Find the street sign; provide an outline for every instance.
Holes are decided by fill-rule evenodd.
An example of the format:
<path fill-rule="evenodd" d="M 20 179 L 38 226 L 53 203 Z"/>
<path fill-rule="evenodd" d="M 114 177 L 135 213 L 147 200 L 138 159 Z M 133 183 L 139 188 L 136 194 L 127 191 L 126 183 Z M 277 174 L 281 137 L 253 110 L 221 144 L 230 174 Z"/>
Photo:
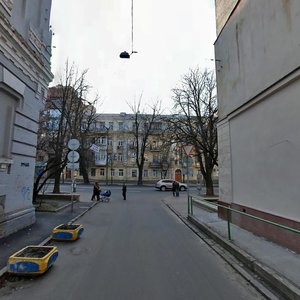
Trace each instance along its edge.
<path fill-rule="evenodd" d="M 185 145 L 184 148 L 184 150 L 187 156 L 189 156 L 193 147 L 192 145 Z"/>
<path fill-rule="evenodd" d="M 90 150 L 91 150 L 98 153 L 100 152 L 100 147 L 94 144 L 92 144 L 90 148 Z"/>
<path fill-rule="evenodd" d="M 78 152 L 76 151 L 70 151 L 67 156 L 67 157 L 69 161 L 69 162 L 73 163 L 78 161 L 80 156 Z"/>
<path fill-rule="evenodd" d="M 70 169 L 74 169 L 75 170 L 79 169 L 79 163 L 75 163 L 69 162 L 67 164 L 67 168 Z"/>
<path fill-rule="evenodd" d="M 79 140 L 75 139 L 70 139 L 72 140 L 69 140 L 68 144 L 68 148 L 71 150 L 76 150 L 78 149 L 80 144 Z"/>

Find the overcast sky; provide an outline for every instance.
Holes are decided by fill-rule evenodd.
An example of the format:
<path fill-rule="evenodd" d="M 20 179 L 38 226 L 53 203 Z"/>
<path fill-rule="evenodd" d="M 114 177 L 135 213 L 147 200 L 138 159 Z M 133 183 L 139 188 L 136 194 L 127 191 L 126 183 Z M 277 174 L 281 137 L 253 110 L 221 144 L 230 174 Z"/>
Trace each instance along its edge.
<path fill-rule="evenodd" d="M 162 105 L 167 111 L 172 107 L 171 91 L 179 82 L 181 77 L 191 68 L 198 66 L 202 69 L 206 68 L 213 69 L 215 63 L 209 59 L 214 58 L 215 22 L 214 0 L 133 0 L 134 50 L 139 52 L 132 55 L 130 59 L 120 59 L 119 54 L 125 50 L 130 53 L 132 48 L 131 41 L 131 0 L 52 0 L 51 24 L 54 34 L 52 43 L 54 47 L 52 53 L 52 71 L 55 76 L 63 70 L 66 59 L 75 63 L 80 70 L 88 69 L 87 79 L 94 92 L 98 92 L 103 104 L 97 108 L 97 112 L 110 113 L 131 112 L 127 103 L 131 103 L 143 94 L 142 101 L 144 105 L 161 99 Z M 51 85 L 55 84 L 55 80 Z"/>

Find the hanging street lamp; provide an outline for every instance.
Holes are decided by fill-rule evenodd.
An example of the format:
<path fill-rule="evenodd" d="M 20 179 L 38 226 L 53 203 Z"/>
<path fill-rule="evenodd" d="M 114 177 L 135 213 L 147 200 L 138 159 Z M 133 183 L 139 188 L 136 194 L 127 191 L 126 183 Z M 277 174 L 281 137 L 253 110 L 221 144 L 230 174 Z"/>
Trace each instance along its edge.
<path fill-rule="evenodd" d="M 120 54 L 120 58 L 127 59 L 129 59 L 132 54 L 137 53 L 139 52 L 133 50 L 133 0 L 131 0 L 131 36 L 132 50 L 130 54 L 126 51 L 121 52 Z"/>

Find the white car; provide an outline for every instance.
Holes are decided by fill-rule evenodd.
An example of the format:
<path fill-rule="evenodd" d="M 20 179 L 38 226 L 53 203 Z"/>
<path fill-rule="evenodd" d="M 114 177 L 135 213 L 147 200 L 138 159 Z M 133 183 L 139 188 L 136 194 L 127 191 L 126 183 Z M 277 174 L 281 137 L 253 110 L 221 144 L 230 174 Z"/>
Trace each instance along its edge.
<path fill-rule="evenodd" d="M 163 191 L 168 190 L 172 190 L 173 184 L 173 182 L 177 182 L 179 185 L 179 189 L 180 191 L 187 190 L 188 188 L 187 184 L 183 183 L 170 179 L 162 179 L 155 183 L 155 188 L 160 190 Z"/>

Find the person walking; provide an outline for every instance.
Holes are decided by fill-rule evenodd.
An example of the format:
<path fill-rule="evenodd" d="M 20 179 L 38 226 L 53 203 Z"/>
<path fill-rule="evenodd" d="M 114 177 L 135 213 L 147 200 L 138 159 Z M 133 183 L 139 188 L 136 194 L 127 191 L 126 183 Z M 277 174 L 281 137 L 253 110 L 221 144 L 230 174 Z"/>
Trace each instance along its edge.
<path fill-rule="evenodd" d="M 172 190 L 174 198 L 176 195 L 176 181 L 173 181 L 172 186 Z"/>
<path fill-rule="evenodd" d="M 123 183 L 122 192 L 123 200 L 126 200 L 126 196 L 127 188 L 125 183 Z"/>
<path fill-rule="evenodd" d="M 176 188 L 175 186 L 176 193 L 176 197 L 179 197 L 179 193 L 180 187 L 178 182 L 176 182 Z"/>
<path fill-rule="evenodd" d="M 100 190 L 101 192 L 100 186 L 98 182 L 95 182 L 93 188 L 93 194 L 91 200 L 91 201 L 95 201 L 94 200 L 96 196 L 96 200 L 99 201 L 100 199 Z"/>

